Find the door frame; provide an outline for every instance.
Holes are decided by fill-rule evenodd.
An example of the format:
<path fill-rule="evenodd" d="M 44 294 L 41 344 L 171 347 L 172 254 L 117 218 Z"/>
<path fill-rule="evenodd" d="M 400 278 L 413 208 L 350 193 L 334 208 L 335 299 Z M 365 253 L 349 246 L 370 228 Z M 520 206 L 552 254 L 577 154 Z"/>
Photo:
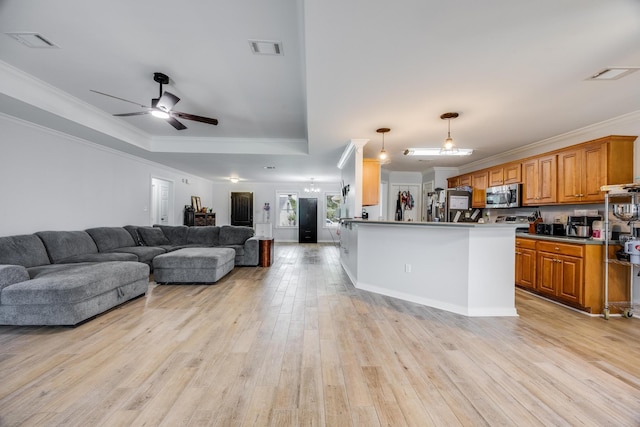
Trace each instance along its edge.
<path fill-rule="evenodd" d="M 174 180 L 159 176 L 151 175 L 149 183 L 149 225 L 153 225 L 154 212 L 159 211 L 159 199 L 156 199 L 154 195 L 154 185 L 156 181 L 161 181 L 167 183 L 169 191 L 168 206 L 168 225 L 174 225 L 175 215 L 174 199 L 175 185 Z"/>

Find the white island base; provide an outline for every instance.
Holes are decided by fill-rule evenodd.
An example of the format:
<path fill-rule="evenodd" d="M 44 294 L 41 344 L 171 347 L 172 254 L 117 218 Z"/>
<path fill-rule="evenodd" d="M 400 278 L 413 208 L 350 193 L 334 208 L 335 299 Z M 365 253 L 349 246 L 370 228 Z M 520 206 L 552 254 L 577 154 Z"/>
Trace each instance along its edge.
<path fill-rule="evenodd" d="M 468 316 L 516 316 L 514 275 L 515 265 L 515 227 L 502 224 L 474 224 L 391 222 L 357 220 L 346 220 L 341 226 L 341 263 L 356 288 Z"/>

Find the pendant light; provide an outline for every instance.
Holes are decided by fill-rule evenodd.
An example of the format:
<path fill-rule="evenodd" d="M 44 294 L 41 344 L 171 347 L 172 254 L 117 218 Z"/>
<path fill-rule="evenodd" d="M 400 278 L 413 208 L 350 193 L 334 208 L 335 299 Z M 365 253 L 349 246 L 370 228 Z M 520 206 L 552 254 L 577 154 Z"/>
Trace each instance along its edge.
<path fill-rule="evenodd" d="M 384 134 L 390 131 L 390 128 L 380 128 L 375 131 L 378 133 L 382 133 L 382 148 L 378 157 L 382 160 L 386 160 L 388 156 L 385 150 L 384 138 Z"/>
<path fill-rule="evenodd" d="M 448 134 L 440 151 L 442 155 L 455 155 L 458 153 L 458 149 L 456 146 L 450 133 L 450 123 L 451 119 L 456 119 L 460 114 L 456 112 L 449 112 L 441 115 L 440 118 L 448 121 Z"/>

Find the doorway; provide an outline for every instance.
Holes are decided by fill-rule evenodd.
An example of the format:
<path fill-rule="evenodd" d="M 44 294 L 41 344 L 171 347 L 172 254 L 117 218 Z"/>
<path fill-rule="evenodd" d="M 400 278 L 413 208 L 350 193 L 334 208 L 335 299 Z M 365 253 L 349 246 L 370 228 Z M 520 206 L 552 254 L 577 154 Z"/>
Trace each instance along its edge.
<path fill-rule="evenodd" d="M 150 220 L 152 225 L 157 224 L 168 225 L 172 223 L 172 211 L 169 207 L 173 205 L 173 182 L 167 180 L 151 177 L 151 199 Z"/>
<path fill-rule="evenodd" d="M 231 211 L 230 209 L 231 216 L 230 220 L 231 225 L 235 225 L 253 227 L 253 192 L 231 192 Z"/>

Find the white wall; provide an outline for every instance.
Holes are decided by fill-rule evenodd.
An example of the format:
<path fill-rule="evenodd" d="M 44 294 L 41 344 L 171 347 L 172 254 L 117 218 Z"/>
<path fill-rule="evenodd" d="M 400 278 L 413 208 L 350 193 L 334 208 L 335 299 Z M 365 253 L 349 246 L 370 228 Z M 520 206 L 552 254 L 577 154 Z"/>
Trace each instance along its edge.
<path fill-rule="evenodd" d="M 230 224 L 230 198 L 231 192 L 253 192 L 254 222 L 264 222 L 263 207 L 267 202 L 271 205 L 270 220 L 275 241 L 298 242 L 298 228 L 279 228 L 275 226 L 276 208 L 276 192 L 292 192 L 297 193 L 299 198 L 318 198 L 318 242 L 337 242 L 336 228 L 327 228 L 324 224 L 324 198 L 326 192 L 340 193 L 340 183 L 331 183 L 315 182 L 315 187 L 322 189 L 319 193 L 305 193 L 304 188 L 309 186 L 309 182 L 281 184 L 277 183 L 266 183 L 244 182 L 234 183 L 214 183 L 212 202 L 211 206 L 216 214 L 216 225 Z"/>
<path fill-rule="evenodd" d="M 190 204 L 192 195 L 200 196 L 204 206 L 211 206 L 213 190 L 212 182 L 195 176 L 142 159 L 4 115 L 0 116 L 0 235 L 26 234 L 43 230 L 79 230 L 98 226 L 149 225 L 151 221 L 150 202 L 152 177 L 173 181 L 175 202 L 171 212 L 171 224 L 183 224 L 183 205 Z"/>

